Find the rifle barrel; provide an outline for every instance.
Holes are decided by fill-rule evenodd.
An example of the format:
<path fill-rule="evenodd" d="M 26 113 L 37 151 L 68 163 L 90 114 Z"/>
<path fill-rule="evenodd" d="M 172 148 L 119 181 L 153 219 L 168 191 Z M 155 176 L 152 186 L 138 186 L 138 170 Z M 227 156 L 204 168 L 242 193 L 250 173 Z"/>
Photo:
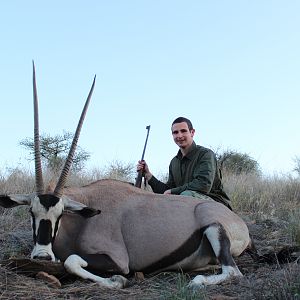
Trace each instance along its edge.
<path fill-rule="evenodd" d="M 141 188 L 142 179 L 143 175 L 143 170 L 140 170 L 138 173 L 135 184 L 135 186 Z M 149 133 L 150 129 L 150 125 L 148 125 L 147 127 L 146 125 L 147 134 L 143 150 L 141 159 L 143 162 L 144 158 L 145 152 L 148 140 Z"/>

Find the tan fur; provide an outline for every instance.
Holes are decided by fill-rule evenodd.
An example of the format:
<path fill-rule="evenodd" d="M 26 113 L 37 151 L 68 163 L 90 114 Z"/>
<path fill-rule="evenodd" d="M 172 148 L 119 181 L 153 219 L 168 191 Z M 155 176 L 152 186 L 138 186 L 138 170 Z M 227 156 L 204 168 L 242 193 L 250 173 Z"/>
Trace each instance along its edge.
<path fill-rule="evenodd" d="M 87 206 L 102 210 L 101 214 L 89 219 L 84 219 L 76 215 L 67 213 L 63 216 L 61 226 L 54 245 L 54 252 L 62 261 L 75 252 L 91 254 L 107 254 L 118 264 L 125 275 L 131 270 L 139 271 L 165 257 L 178 248 L 198 229 L 216 222 L 222 223 L 231 241 L 231 253 L 235 256 L 240 255 L 245 249 L 250 241 L 248 230 L 242 219 L 223 205 L 213 201 L 203 200 L 191 197 L 170 195 L 161 195 L 139 189 L 127 183 L 114 180 L 101 180 L 80 188 L 66 188 L 63 194 L 71 199 L 83 203 Z M 187 260 L 183 265 L 188 271 L 207 266 L 208 260 L 195 257 Z M 213 257 L 213 253 L 209 253 L 210 249 L 206 247 L 200 249 L 204 255 Z"/>

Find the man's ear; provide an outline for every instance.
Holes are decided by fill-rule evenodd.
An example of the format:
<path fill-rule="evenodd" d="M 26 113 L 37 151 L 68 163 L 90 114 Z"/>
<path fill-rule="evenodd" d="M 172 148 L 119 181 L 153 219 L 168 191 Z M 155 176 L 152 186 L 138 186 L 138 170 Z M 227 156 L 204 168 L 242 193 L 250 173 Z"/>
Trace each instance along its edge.
<path fill-rule="evenodd" d="M 99 210 L 88 207 L 85 205 L 81 203 L 70 199 L 70 198 L 63 196 L 62 198 L 64 205 L 64 209 L 80 215 L 85 218 L 89 218 L 99 214 L 102 212 Z"/>
<path fill-rule="evenodd" d="M 191 132 L 191 136 L 193 137 L 195 133 L 195 129 L 193 129 L 189 132 Z"/>
<path fill-rule="evenodd" d="M 30 205 L 33 197 L 36 196 L 33 194 L 17 194 L 13 195 L 0 195 L 0 205 L 5 208 L 10 208 L 21 205 Z"/>

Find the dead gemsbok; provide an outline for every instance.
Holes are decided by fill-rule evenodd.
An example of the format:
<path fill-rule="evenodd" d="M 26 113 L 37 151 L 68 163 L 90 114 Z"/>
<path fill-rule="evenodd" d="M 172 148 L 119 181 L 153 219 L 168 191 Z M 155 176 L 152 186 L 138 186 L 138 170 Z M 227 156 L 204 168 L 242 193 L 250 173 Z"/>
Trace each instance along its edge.
<path fill-rule="evenodd" d="M 222 274 L 206 276 L 198 275 L 188 284 L 193 287 L 220 283 L 229 278 L 242 275 L 232 257 L 239 256 L 250 244 L 248 228 L 242 219 L 223 205 L 204 197 L 200 199 L 185 196 L 161 195 L 142 190 L 127 183 L 114 180 L 100 180 L 83 187 L 65 188 L 66 181 L 84 118 L 94 88 L 95 78 L 82 113 L 68 157 L 55 189 L 52 193 L 45 193 L 43 182 L 39 144 L 38 106 L 35 78 L 35 70 L 33 65 L 34 115 L 35 166 L 36 170 L 36 193 L 23 195 L 0 195 L 0 205 L 6 208 L 22 205 L 29 205 L 31 214 L 34 246 L 31 258 L 63 261 L 67 271 L 83 278 L 98 282 L 101 287 L 116 288 L 124 288 L 128 280 L 123 275 L 139 271 L 148 273 L 171 270 L 195 271 L 212 263 L 221 263 Z M 107 278 L 99 277 L 110 272 L 114 276 Z"/>

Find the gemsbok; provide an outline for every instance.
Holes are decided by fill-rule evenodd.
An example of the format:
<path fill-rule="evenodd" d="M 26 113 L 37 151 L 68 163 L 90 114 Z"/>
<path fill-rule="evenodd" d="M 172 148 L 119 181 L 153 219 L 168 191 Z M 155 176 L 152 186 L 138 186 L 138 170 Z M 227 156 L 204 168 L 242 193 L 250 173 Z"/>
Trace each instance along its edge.
<path fill-rule="evenodd" d="M 83 122 L 95 85 L 95 77 L 77 127 L 69 153 L 57 184 L 53 191 L 45 193 L 42 172 L 39 137 L 38 103 L 34 62 L 33 65 L 34 131 L 36 192 L 31 194 L 9 194 L 0 196 L 0 205 L 6 208 L 27 204 L 31 215 L 34 247 L 30 256 L 35 259 L 62 261 L 67 271 L 82 278 L 98 282 L 101 287 L 114 288 L 124 288 L 128 281 L 124 276 L 136 272 L 153 273 L 170 270 L 196 271 L 213 263 L 219 263 L 222 269 L 221 273 L 207 276 L 198 275 L 190 281 L 189 287 L 197 287 L 220 283 L 232 277 L 242 276 L 233 258 L 240 255 L 251 243 L 247 226 L 241 218 L 222 204 L 218 203 L 206 196 L 201 199 L 185 196 L 155 194 L 135 187 L 128 183 L 115 180 L 100 180 L 82 187 L 65 187 L 67 178 Z M 102 274 L 111 274 L 111 277 L 106 276 Z"/>

